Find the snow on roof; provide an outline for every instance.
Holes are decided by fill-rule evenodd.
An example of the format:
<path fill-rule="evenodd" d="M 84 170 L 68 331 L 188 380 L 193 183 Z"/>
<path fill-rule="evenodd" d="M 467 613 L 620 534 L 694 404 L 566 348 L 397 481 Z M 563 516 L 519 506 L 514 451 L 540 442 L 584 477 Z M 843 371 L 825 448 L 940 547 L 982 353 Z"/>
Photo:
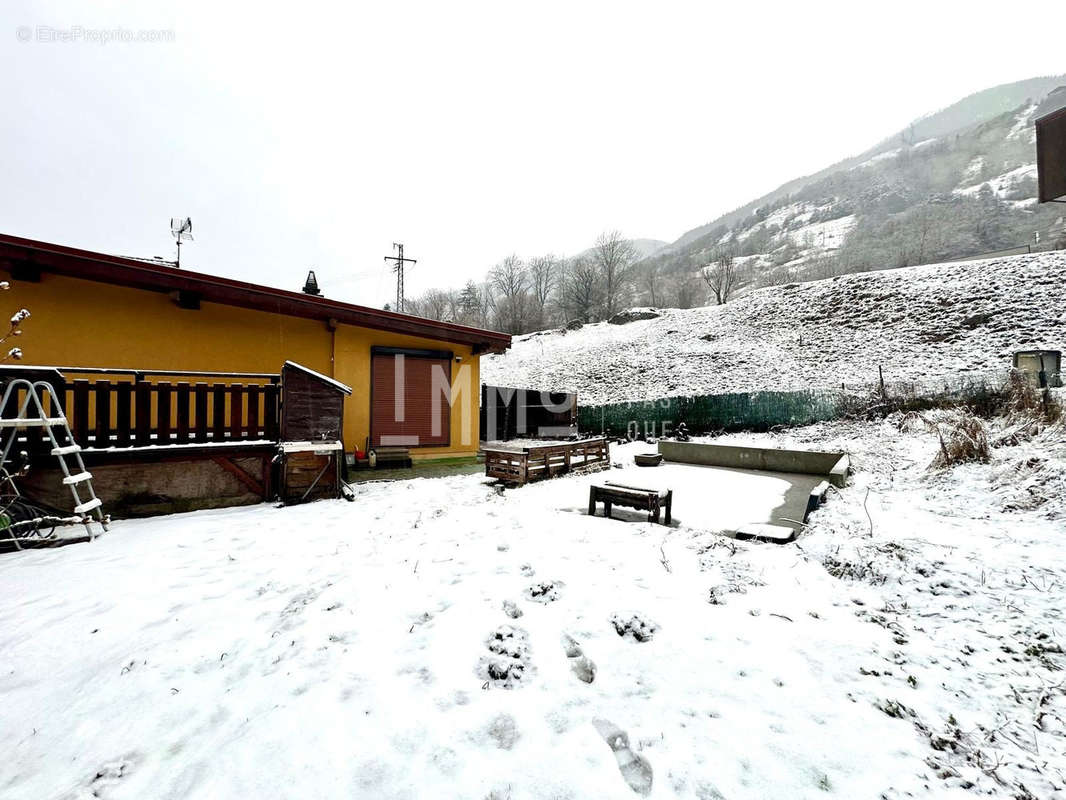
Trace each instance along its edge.
<path fill-rule="evenodd" d="M 352 388 L 330 377 L 308 368 L 295 362 L 287 360 L 285 365 L 299 370 L 324 382 L 332 385 L 347 395 L 352 395 Z"/>

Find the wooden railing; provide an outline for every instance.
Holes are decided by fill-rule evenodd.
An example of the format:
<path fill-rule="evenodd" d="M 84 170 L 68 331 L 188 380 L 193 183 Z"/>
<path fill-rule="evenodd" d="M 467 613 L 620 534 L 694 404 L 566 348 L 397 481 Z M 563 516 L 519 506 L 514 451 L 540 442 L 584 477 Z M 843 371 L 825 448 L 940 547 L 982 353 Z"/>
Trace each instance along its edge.
<path fill-rule="evenodd" d="M 277 441 L 279 437 L 279 388 L 275 377 L 249 379 L 243 377 L 239 382 L 199 382 L 138 379 L 134 380 L 78 379 L 59 382 L 55 387 L 60 397 L 75 440 L 84 449 L 96 449 L 222 443 L 265 440 Z M 31 454 L 47 448 L 43 430 L 26 429 L 22 438 Z M 15 416 L 18 408 L 11 399 L 3 414 L 6 418 Z"/>
<path fill-rule="evenodd" d="M 67 414 L 75 440 L 84 447 L 96 448 L 264 440 L 276 441 L 278 437 L 278 385 L 261 384 L 148 381 L 125 382 L 74 380 L 67 387 Z"/>

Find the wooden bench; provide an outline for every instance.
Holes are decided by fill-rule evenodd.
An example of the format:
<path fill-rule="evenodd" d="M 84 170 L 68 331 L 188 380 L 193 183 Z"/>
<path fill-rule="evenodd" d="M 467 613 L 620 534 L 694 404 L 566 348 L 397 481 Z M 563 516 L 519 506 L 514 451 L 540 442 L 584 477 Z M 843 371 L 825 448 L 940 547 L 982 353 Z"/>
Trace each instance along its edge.
<path fill-rule="evenodd" d="M 671 525 L 672 497 L 672 490 L 649 489 L 607 482 L 603 485 L 594 485 L 590 487 L 589 505 L 588 514 L 594 517 L 598 501 L 604 504 L 604 516 L 610 519 L 612 506 L 617 505 L 647 511 L 649 522 L 660 523 L 660 511 L 665 510 L 664 524 Z"/>

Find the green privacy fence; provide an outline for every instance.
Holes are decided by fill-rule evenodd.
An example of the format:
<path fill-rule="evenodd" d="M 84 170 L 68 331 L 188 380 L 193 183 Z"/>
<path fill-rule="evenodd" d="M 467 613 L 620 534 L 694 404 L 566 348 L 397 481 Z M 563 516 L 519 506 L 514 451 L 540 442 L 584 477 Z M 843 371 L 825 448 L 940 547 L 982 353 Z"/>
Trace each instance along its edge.
<path fill-rule="evenodd" d="M 843 393 L 833 390 L 803 390 L 799 391 L 769 391 L 666 398 L 658 400 L 579 407 L 579 428 L 583 431 L 623 436 L 669 436 L 683 421 L 691 432 L 727 430 L 765 430 L 778 425 L 800 425 L 839 417 L 843 403 Z"/>

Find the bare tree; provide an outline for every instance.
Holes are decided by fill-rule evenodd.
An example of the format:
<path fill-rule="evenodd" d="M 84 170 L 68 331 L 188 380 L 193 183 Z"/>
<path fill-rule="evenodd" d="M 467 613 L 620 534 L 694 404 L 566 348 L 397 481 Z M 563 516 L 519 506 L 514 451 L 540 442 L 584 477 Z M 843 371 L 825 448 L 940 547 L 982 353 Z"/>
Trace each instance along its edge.
<path fill-rule="evenodd" d="M 663 303 L 664 295 L 660 284 L 662 271 L 660 262 L 653 262 L 649 264 L 640 277 L 640 287 L 646 296 L 649 305 L 653 307 L 658 307 Z"/>
<path fill-rule="evenodd" d="M 713 293 L 718 304 L 725 304 L 738 286 L 738 271 L 735 259 L 735 250 L 729 245 L 724 245 L 715 249 L 711 263 L 701 270 L 701 275 Z"/>
<path fill-rule="evenodd" d="M 489 283 L 498 295 L 494 303 L 499 326 L 503 331 L 514 334 L 524 332 L 528 311 L 528 295 L 527 291 L 529 278 L 525 265 L 517 255 L 512 254 L 496 265 L 489 273 Z"/>
<path fill-rule="evenodd" d="M 416 310 L 410 312 L 425 317 L 442 321 L 448 318 L 451 305 L 451 299 L 448 292 L 438 289 L 430 289 L 418 298 L 415 305 Z"/>
<path fill-rule="evenodd" d="M 451 322 L 458 322 L 461 314 L 461 292 L 454 289 L 450 289 L 446 291 L 447 301 L 447 310 L 445 320 Z"/>
<path fill-rule="evenodd" d="M 916 207 L 909 216 L 913 230 L 912 234 L 914 242 L 914 257 L 910 262 L 914 264 L 925 264 L 930 262 L 930 253 L 936 251 L 940 243 L 938 234 L 942 227 L 937 224 L 932 207 L 926 202 Z"/>
<path fill-rule="evenodd" d="M 632 275 L 633 267 L 638 259 L 638 254 L 631 241 L 625 238 L 618 230 L 602 233 L 593 247 L 592 257 L 601 274 L 602 279 L 605 310 L 608 317 L 617 312 L 625 299 L 628 282 Z"/>
<path fill-rule="evenodd" d="M 420 297 L 405 298 L 405 308 L 403 313 L 412 316 L 428 318 L 429 315 L 424 311 L 424 305 Z M 385 303 L 384 310 L 389 311 L 394 310 L 391 303 Z"/>
<path fill-rule="evenodd" d="M 530 291 L 533 307 L 530 322 L 535 329 L 543 329 L 549 322 L 547 311 L 552 294 L 555 289 L 559 276 L 559 261 L 553 254 L 547 254 L 530 260 L 528 268 Z"/>
<path fill-rule="evenodd" d="M 579 319 L 583 322 L 590 322 L 601 302 L 602 294 L 602 277 L 596 263 L 589 257 L 579 257 L 571 260 L 566 269 L 559 290 L 559 301 L 562 308 L 571 319 Z"/>
<path fill-rule="evenodd" d="M 672 287 L 674 296 L 674 303 L 677 308 L 686 309 L 704 305 L 706 294 L 698 277 L 684 269 L 674 275 Z"/>

